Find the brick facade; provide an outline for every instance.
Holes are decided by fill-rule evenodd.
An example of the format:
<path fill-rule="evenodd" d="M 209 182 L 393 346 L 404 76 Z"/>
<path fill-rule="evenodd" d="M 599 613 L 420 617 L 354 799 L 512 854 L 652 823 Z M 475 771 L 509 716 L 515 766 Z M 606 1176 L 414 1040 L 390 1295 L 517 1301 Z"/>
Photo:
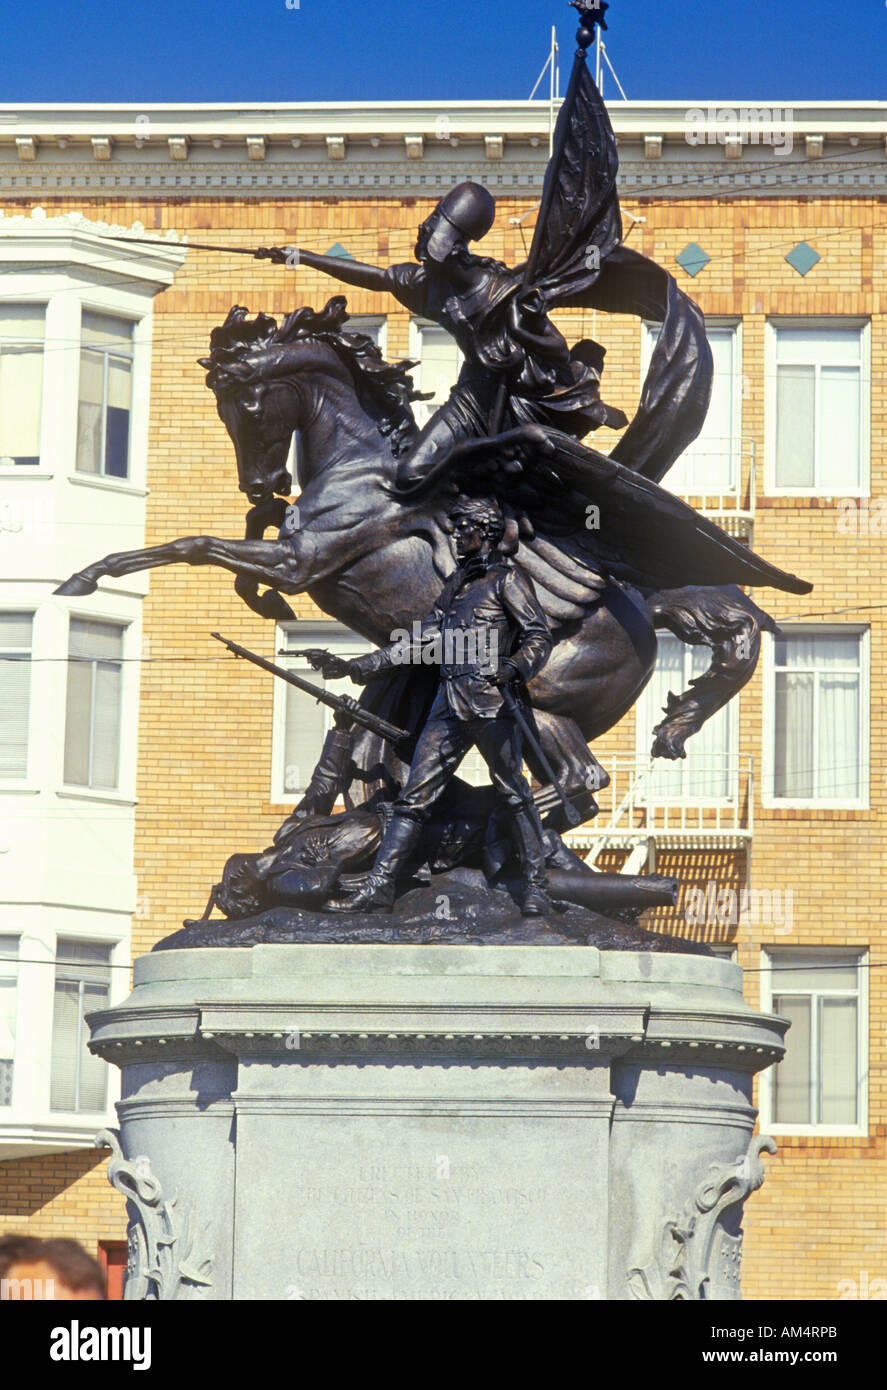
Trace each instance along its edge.
<path fill-rule="evenodd" d="M 770 560 L 814 581 L 808 599 L 762 590 L 755 597 L 776 619 L 855 608 L 834 622 L 867 623 L 871 631 L 871 808 L 864 811 L 789 811 L 764 808 L 756 779 L 750 886 L 794 892 L 794 927 L 786 937 L 765 926 L 702 929 L 704 938 L 735 943 L 741 965 L 758 972 L 762 947 L 777 945 L 856 946 L 870 950 L 869 1138 L 782 1137 L 777 1156 L 766 1159 L 767 1181 L 747 1205 L 743 1285 L 745 1298 L 835 1299 L 842 1281 L 887 1275 L 885 1041 L 887 1030 L 882 862 L 887 834 L 887 779 L 883 776 L 887 691 L 881 535 L 842 535 L 832 499 L 768 497 L 760 471 L 753 547 Z M 223 571 L 177 567 L 154 571 L 144 608 L 145 662 L 142 670 L 136 856 L 142 910 L 132 926 L 136 955 L 201 910 L 229 852 L 265 846 L 288 808 L 270 803 L 271 689 L 267 678 L 222 654 L 208 636 L 214 628 L 270 657 L 275 630 L 247 611 Z M 771 315 L 857 316 L 871 321 L 871 494 L 878 499 L 887 487 L 887 303 L 887 219 L 880 199 L 727 197 L 655 201 L 626 197 L 628 207 L 647 218 L 629 242 L 671 269 L 708 315 L 742 320 L 742 433 L 765 456 L 765 322 Z M 245 502 L 237 487 L 233 451 L 195 361 L 233 302 L 280 316 L 300 304 L 320 305 L 340 287 L 318 273 L 191 251 L 172 288 L 155 301 L 147 545 L 185 534 L 241 535 Z M 87 217 L 128 224 L 140 218 L 150 236 L 171 227 L 193 238 L 247 246 L 298 243 L 323 252 L 339 241 L 358 259 L 384 263 L 410 259 L 416 226 L 433 200 L 330 198 L 279 201 L 193 198 L 163 201 L 82 198 L 41 199 L 48 212 L 83 211 Z M 0 1163 L 0 1228 L 76 1236 L 89 1245 L 124 1234 L 123 1204 L 106 1183 L 103 1163 L 94 1154 L 75 1153 Z M 633 414 L 641 380 L 641 328 L 634 320 L 571 312 L 558 320 L 568 337 L 596 336 L 608 349 L 603 398 Z M 747 868 L 745 850 L 677 849 L 661 854 L 656 867 L 693 883 L 743 887 Z M 387 315 L 389 359 L 408 354 L 408 314 L 392 301 L 361 291 L 345 291 L 353 314 Z M 763 684 L 760 670 L 739 698 L 739 751 L 761 765 Z M 525 256 L 520 231 L 507 220 L 526 211 L 531 199 L 503 199 L 484 252 L 513 264 Z M 634 714 L 595 747 L 600 761 L 634 751 Z M 696 240 L 713 259 L 693 281 L 675 267 L 675 255 Z M 820 263 L 802 279 L 783 258 L 802 239 L 819 251 Z M 658 925 L 691 934 L 680 908 L 659 914 Z M 747 997 L 757 1004 L 760 973 L 747 974 Z M 307 599 L 299 599 L 299 615 L 317 616 Z M 594 442 L 606 449 L 616 440 L 601 433 Z"/>

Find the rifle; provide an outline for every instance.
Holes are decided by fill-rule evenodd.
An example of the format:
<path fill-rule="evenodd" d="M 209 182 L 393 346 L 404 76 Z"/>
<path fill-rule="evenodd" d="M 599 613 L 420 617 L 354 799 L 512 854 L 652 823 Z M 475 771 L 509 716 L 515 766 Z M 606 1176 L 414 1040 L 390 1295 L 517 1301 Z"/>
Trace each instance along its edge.
<path fill-rule="evenodd" d="M 318 702 L 338 712 L 347 713 L 356 723 L 379 736 L 397 744 L 410 740 L 410 733 L 394 725 L 360 706 L 352 697 L 334 695 L 289 671 L 214 632 L 210 635 L 222 643 L 236 657 L 242 658 L 280 678 L 305 693 L 309 694 Z"/>

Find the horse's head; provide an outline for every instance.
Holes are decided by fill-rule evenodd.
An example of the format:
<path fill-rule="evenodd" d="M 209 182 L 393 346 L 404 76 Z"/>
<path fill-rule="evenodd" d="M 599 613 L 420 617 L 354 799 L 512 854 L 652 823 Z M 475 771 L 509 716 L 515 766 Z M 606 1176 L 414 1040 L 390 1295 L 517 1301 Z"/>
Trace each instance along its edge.
<path fill-rule="evenodd" d="M 254 505 L 262 505 L 277 496 L 290 496 L 294 484 L 286 465 L 293 433 L 314 425 L 327 434 L 319 451 L 327 463 L 336 461 L 336 451 L 328 446 L 344 410 L 348 413 L 351 440 L 365 432 L 381 453 L 379 434 L 391 435 L 391 452 L 398 454 L 415 427 L 409 403 L 415 396 L 407 370 L 409 363 L 387 364 L 371 340 L 364 335 L 342 333 L 347 316 L 345 299 L 337 295 L 319 312 L 304 307 L 287 316 L 282 324 L 262 312 L 250 321 L 246 308 L 234 306 L 223 325 L 211 333 L 211 355 L 198 360 L 207 370 L 207 384 L 216 394 L 218 412 L 235 446 L 240 488 Z M 336 390 L 342 404 L 318 410 L 318 392 Z"/>

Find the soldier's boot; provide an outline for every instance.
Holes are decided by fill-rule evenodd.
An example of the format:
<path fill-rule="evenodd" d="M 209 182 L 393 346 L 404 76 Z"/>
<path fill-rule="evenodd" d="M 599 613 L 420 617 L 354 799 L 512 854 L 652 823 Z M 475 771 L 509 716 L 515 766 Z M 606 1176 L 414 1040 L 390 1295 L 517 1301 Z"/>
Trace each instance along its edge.
<path fill-rule="evenodd" d="M 512 813 L 511 831 L 520 864 L 523 884 L 521 907 L 523 916 L 541 916 L 554 910 L 549 893 L 545 865 L 545 854 L 541 828 L 536 812 L 521 808 Z"/>
<path fill-rule="evenodd" d="M 389 822 L 372 869 L 358 892 L 344 903 L 340 910 L 347 911 L 376 911 L 391 912 L 394 904 L 397 879 L 422 834 L 422 824 L 402 816 L 394 816 Z"/>

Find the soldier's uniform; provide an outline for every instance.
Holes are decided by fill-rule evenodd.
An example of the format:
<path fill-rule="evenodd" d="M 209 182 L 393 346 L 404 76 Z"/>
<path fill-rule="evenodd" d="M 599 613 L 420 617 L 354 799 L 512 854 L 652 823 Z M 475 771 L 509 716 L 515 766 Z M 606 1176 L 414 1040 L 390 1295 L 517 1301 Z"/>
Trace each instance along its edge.
<path fill-rule="evenodd" d="M 405 661 L 416 659 L 432 644 L 440 647 L 441 679 L 438 692 L 418 741 L 407 782 L 395 804 L 395 813 L 422 821 L 471 746 L 476 745 L 489 766 L 492 783 L 511 808 L 531 805 L 531 792 L 522 773 L 521 733 L 504 707 L 502 693 L 482 672 L 486 668 L 498 669 L 506 660 L 527 683 L 545 663 L 553 645 L 549 628 L 529 580 L 508 560 L 495 552 L 486 560 L 474 556 L 457 568 L 430 614 L 421 623 L 421 633 L 410 643 L 394 643 L 351 664 L 362 678 Z"/>
<path fill-rule="evenodd" d="M 392 880 L 415 845 L 431 809 L 471 746 L 476 745 L 487 763 L 493 785 L 505 804 L 523 874 L 525 892 L 545 893 L 544 852 L 541 827 L 523 771 L 521 731 L 504 704 L 502 693 L 483 672 L 509 665 L 523 682 L 528 682 L 544 664 L 552 648 L 552 637 L 529 578 L 495 550 L 486 556 L 474 555 L 463 561 L 445 586 L 435 606 L 411 641 L 397 642 L 349 663 L 350 672 L 360 681 L 390 667 L 427 656 L 429 647 L 440 647 L 441 679 L 436 697 L 417 743 L 408 779 L 394 805 L 394 815 L 375 869 Z"/>

